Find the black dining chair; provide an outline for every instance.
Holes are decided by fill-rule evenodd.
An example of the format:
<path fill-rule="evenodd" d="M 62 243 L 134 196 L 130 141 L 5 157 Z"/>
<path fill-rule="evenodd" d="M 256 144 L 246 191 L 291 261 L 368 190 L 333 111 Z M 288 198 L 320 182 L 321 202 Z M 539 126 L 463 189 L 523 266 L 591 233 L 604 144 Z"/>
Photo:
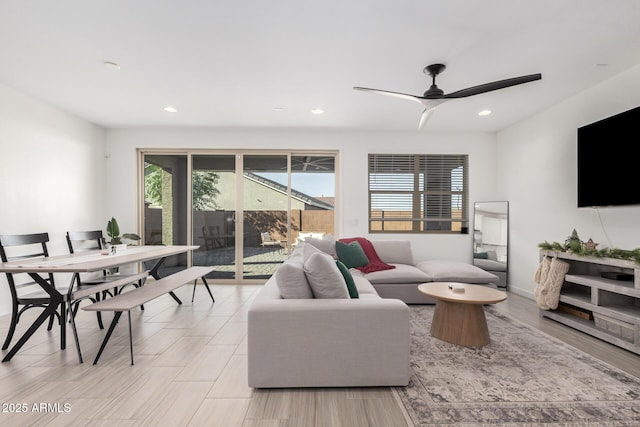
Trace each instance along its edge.
<path fill-rule="evenodd" d="M 21 315 L 27 310 L 33 308 L 43 308 L 51 304 L 51 296 L 27 274 L 5 273 L 7 278 L 12 299 L 12 310 L 9 328 L 2 349 L 6 350 L 10 344 Z M 4 262 L 22 259 L 48 257 L 47 243 L 49 239 L 48 233 L 37 233 L 33 234 L 7 235 L 0 235 L 0 259 Z M 64 299 L 58 310 L 50 316 L 47 330 L 51 330 L 56 316 L 61 328 L 61 333 L 64 337 L 65 320 L 64 322 L 64 314 L 66 307 Z M 53 274 L 49 273 L 42 278 L 55 288 L 55 284 Z M 67 291 L 56 288 L 62 295 Z M 14 255 L 9 255 L 6 251 L 10 252 Z"/>
<path fill-rule="evenodd" d="M 93 230 L 89 231 L 67 231 L 66 238 L 69 251 L 71 254 L 83 251 L 105 249 L 105 242 L 103 234 L 101 230 Z M 121 279 L 127 275 L 114 275 L 110 274 L 104 269 L 101 274 L 83 277 L 78 273 L 75 274 L 72 281 L 77 288 L 100 284 Z M 122 287 L 119 289 L 115 288 L 110 291 L 104 291 L 95 295 L 95 298 L 88 298 L 93 302 L 115 295 L 121 291 Z M 76 316 L 80 301 L 73 301 L 72 316 Z M 103 329 L 103 324 L 100 312 L 97 312 L 98 322 L 100 329 Z M 138 282 L 136 286 L 142 285 Z"/>
<path fill-rule="evenodd" d="M 72 254 L 77 252 L 102 249 L 102 245 L 103 235 L 101 230 L 95 231 L 75 231 L 67 232 L 66 239 L 70 253 Z M 72 279 L 72 284 L 76 289 L 97 284 L 103 283 L 107 281 L 107 272 L 103 270 L 102 275 L 95 275 L 91 277 L 82 278 L 79 273 L 75 273 Z M 94 297 L 86 298 L 93 302 L 97 302 L 108 296 L 113 296 L 118 290 L 114 290 L 113 295 L 110 291 L 106 290 L 105 291 L 96 293 Z M 77 300 L 72 302 L 70 309 L 70 316 L 76 316 L 81 300 Z M 97 319 L 100 329 L 104 329 L 101 313 L 97 312 Z"/>

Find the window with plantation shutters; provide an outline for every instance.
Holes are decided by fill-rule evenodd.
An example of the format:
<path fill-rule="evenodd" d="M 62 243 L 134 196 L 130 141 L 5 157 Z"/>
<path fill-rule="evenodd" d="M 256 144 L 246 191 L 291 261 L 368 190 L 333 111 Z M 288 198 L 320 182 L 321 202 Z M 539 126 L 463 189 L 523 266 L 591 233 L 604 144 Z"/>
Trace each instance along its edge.
<path fill-rule="evenodd" d="M 464 233 L 468 232 L 467 155 L 377 154 L 369 154 L 369 233 Z"/>

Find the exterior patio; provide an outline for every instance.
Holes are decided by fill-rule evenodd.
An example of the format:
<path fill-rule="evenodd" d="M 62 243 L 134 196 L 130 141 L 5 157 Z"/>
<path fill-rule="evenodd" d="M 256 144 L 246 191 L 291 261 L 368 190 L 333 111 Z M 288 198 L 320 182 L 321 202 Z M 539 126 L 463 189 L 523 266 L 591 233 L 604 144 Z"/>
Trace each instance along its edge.
<path fill-rule="evenodd" d="M 249 246 L 244 248 L 243 279 L 268 279 L 275 271 L 280 264 L 285 260 L 288 255 L 285 248 L 271 247 L 261 247 Z M 199 250 L 194 252 L 193 265 L 210 265 L 215 267 L 214 272 L 209 275 L 208 278 L 215 279 L 233 279 L 235 274 L 235 247 L 225 247 L 208 250 Z"/>

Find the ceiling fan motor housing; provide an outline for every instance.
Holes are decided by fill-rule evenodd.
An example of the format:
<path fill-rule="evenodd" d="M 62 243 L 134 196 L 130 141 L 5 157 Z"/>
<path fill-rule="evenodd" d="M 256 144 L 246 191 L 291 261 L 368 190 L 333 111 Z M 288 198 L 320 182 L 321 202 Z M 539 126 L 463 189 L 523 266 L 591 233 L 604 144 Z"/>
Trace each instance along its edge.
<path fill-rule="evenodd" d="M 443 90 L 439 89 L 434 83 L 427 91 L 424 92 L 423 97 L 429 99 L 436 99 L 441 98 L 444 94 Z"/>
<path fill-rule="evenodd" d="M 432 78 L 432 84 L 430 88 L 423 94 L 424 98 L 436 99 L 441 97 L 445 94 L 443 90 L 439 89 L 435 83 L 436 76 L 443 72 L 447 67 L 443 64 L 431 64 L 424 68 L 423 71 L 426 74 L 430 75 Z"/>

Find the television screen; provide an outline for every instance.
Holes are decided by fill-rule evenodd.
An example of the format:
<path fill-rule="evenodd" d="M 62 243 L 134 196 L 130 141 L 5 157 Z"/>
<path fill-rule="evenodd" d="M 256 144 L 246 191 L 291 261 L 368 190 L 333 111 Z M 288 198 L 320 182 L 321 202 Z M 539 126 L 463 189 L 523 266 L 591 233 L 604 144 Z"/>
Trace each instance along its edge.
<path fill-rule="evenodd" d="M 640 106 L 633 109 L 585 126 L 579 128 L 577 134 L 577 191 L 578 207 L 595 207 L 640 204 L 640 188 L 637 171 L 639 164 L 636 156 L 632 153 L 638 141 L 640 122 Z"/>

